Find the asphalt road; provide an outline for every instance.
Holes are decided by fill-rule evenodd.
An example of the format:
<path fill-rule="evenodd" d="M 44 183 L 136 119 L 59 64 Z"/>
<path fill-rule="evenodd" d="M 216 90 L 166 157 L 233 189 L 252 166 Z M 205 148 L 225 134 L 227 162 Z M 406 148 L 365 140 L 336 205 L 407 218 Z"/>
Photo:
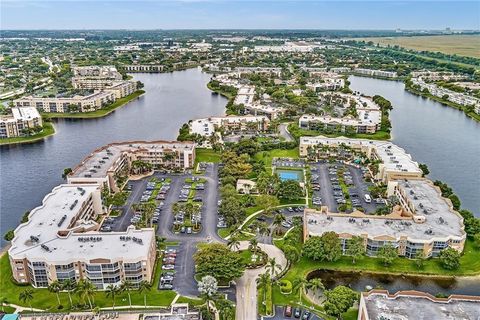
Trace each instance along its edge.
<path fill-rule="evenodd" d="M 290 142 L 295 140 L 294 139 L 292 135 L 290 133 L 287 128 L 288 128 L 289 123 L 281 123 L 278 128 L 279 132 L 279 135 L 284 138 L 286 142 Z"/>

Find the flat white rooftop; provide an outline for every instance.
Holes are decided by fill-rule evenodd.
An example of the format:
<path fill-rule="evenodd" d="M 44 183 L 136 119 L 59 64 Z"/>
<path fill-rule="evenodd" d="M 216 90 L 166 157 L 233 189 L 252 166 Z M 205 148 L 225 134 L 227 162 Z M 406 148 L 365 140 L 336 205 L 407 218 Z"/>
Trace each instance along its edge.
<path fill-rule="evenodd" d="M 300 137 L 300 145 L 316 145 L 320 144 L 335 145 L 343 144 L 352 147 L 357 147 L 374 148 L 376 153 L 381 159 L 385 168 L 390 171 L 404 171 L 418 173 L 422 172 L 418 165 L 418 163 L 412 160 L 411 155 L 407 153 L 404 149 L 388 141 L 371 140 L 363 139 L 351 139 L 344 137 L 330 138 L 322 136 L 315 137 Z"/>
<path fill-rule="evenodd" d="M 12 241 L 12 246 L 9 250 L 10 256 L 15 259 L 27 258 L 31 260 L 49 261 L 49 263 L 62 264 L 80 260 L 87 261 L 99 258 L 115 260 L 123 260 L 138 261 L 141 256 L 145 257 L 149 250 L 149 246 L 155 235 L 153 229 L 134 230 L 134 228 L 129 229 L 125 232 L 113 233 L 106 233 L 94 231 L 83 233 L 74 233 L 77 227 L 95 227 L 95 222 L 91 221 L 75 220 L 81 208 L 94 192 L 99 192 L 99 185 L 83 185 L 79 187 L 75 185 L 64 184 L 56 187 L 43 200 L 42 205 L 31 211 L 28 222 L 21 224 L 15 231 L 15 237 Z M 119 240 L 121 235 L 131 237 L 128 241 Z M 58 234 L 59 230 L 71 232 L 64 236 Z M 132 241 L 133 237 L 140 240 Z"/>
<path fill-rule="evenodd" d="M 446 299 L 436 299 L 435 297 L 417 292 L 400 292 L 394 295 L 389 295 L 386 293 L 378 293 L 362 294 L 367 312 L 370 320 L 384 319 L 395 320 L 408 320 L 412 319 L 421 320 L 429 320 L 433 319 L 438 320 L 475 320 L 480 319 L 480 297 L 476 296 L 461 296 L 453 295 Z"/>
<path fill-rule="evenodd" d="M 107 173 L 124 152 L 134 152 L 142 150 L 150 150 L 154 151 L 165 150 L 186 150 L 193 151 L 195 146 L 194 143 L 184 142 L 152 141 L 153 142 L 138 141 L 133 142 L 127 142 L 110 144 L 96 150 L 82 161 L 72 172 L 71 177 L 78 177 L 101 178 L 106 177 Z"/>

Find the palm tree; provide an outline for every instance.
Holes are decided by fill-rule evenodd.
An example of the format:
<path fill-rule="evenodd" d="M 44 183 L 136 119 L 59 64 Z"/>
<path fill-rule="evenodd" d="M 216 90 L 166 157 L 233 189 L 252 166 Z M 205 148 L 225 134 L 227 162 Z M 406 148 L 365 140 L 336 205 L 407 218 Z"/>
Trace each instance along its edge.
<path fill-rule="evenodd" d="M 277 263 L 275 258 L 270 258 L 267 263 L 266 269 L 270 271 L 272 280 L 273 282 L 273 278 L 279 273 L 277 272 L 281 270 L 281 265 L 280 265 Z"/>
<path fill-rule="evenodd" d="M 282 224 L 286 219 L 284 215 L 280 213 L 279 213 L 274 216 L 273 224 L 275 227 L 276 234 L 278 234 L 278 230 L 279 231 Z"/>
<path fill-rule="evenodd" d="M 92 300 L 94 296 L 96 288 L 89 280 L 87 280 L 83 279 L 79 281 L 77 286 L 75 287 L 75 291 L 79 296 L 82 301 L 85 302 L 85 298 L 86 298 L 89 304 L 91 310 L 93 310 L 93 307 Z"/>
<path fill-rule="evenodd" d="M 325 290 L 325 288 L 321 280 L 322 279 L 316 278 L 309 280 L 306 285 L 307 290 L 311 290 L 315 293 L 320 290 Z"/>
<path fill-rule="evenodd" d="M 295 278 L 293 282 L 293 287 L 296 291 L 297 289 L 299 294 L 300 305 L 302 305 L 302 294 L 305 289 L 305 285 L 306 286 L 308 282 L 305 277 L 299 276 Z"/>
<path fill-rule="evenodd" d="M 259 288 L 263 290 L 263 301 L 267 300 L 266 299 L 266 294 L 267 288 L 270 283 L 271 280 L 270 275 L 268 272 L 264 272 L 266 273 L 261 274 L 259 278 L 257 280 Z"/>
<path fill-rule="evenodd" d="M 155 211 L 156 207 L 155 203 L 151 202 L 146 202 L 141 205 L 141 209 L 144 215 L 144 216 L 147 226 L 152 227 L 153 222 L 152 224 L 153 215 Z"/>
<path fill-rule="evenodd" d="M 139 293 L 144 295 L 144 304 L 146 310 L 146 302 L 147 304 L 146 297 L 146 292 L 151 290 L 152 286 L 151 286 L 150 282 L 144 280 L 140 282 L 138 288 Z"/>
<path fill-rule="evenodd" d="M 69 298 L 70 303 L 70 307 L 72 307 L 73 303 L 71 295 L 71 291 L 73 291 L 76 285 L 74 281 L 71 279 L 67 279 L 63 281 L 62 282 L 62 290 L 66 290 Z"/>
<path fill-rule="evenodd" d="M 118 287 L 115 285 L 110 284 L 110 285 L 107 286 L 105 293 L 107 297 L 111 297 L 112 299 L 113 306 L 113 310 L 115 310 L 115 298 L 116 296 L 119 292 L 120 291 Z"/>
<path fill-rule="evenodd" d="M 258 249 L 258 240 L 256 238 L 252 238 L 249 243 L 253 252 L 255 253 L 253 254 L 256 254 Z"/>
<path fill-rule="evenodd" d="M 240 246 L 240 243 L 239 238 L 235 232 L 229 239 L 227 243 L 227 247 L 232 250 L 233 249 L 238 250 Z"/>
<path fill-rule="evenodd" d="M 268 236 L 270 234 L 270 230 L 268 226 L 265 222 L 262 222 L 257 224 L 257 231 L 259 235 L 264 236 Z"/>
<path fill-rule="evenodd" d="M 19 299 L 24 303 L 28 303 L 32 312 L 33 312 L 33 308 L 31 304 L 31 302 L 33 299 L 33 290 L 29 288 L 27 288 L 19 294 Z"/>
<path fill-rule="evenodd" d="M 130 309 L 132 307 L 130 291 L 132 290 L 133 286 L 133 284 L 129 281 L 124 281 L 121 285 L 121 291 L 126 291 L 128 296 L 129 302 Z"/>
<path fill-rule="evenodd" d="M 59 293 L 62 287 L 61 283 L 57 280 L 54 281 L 48 285 L 48 290 L 53 293 L 55 293 L 57 298 L 58 304 L 59 305 L 61 304 L 59 296 Z"/>

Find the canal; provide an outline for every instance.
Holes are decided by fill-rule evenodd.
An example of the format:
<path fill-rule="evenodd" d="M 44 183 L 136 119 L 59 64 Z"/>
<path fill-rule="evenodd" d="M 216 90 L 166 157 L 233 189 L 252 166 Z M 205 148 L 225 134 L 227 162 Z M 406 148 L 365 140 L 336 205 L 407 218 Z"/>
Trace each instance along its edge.
<path fill-rule="evenodd" d="M 470 210 L 478 217 L 480 217 L 480 123 L 468 118 L 463 112 L 441 104 L 435 101 L 412 94 L 404 90 L 404 84 L 401 82 L 375 79 L 355 76 L 350 76 L 351 89 L 371 96 L 378 94 L 391 101 L 393 108 L 390 114 L 390 118 L 392 125 L 393 142 L 400 146 L 410 153 L 415 161 L 427 164 L 430 171 L 429 178 L 433 180 L 441 180 L 451 186 L 462 202 L 462 208 Z"/>
<path fill-rule="evenodd" d="M 213 95 L 206 86 L 211 76 L 198 69 L 191 69 L 172 73 L 154 74 L 137 74 L 134 79 L 142 81 L 145 85 L 146 94 L 102 119 L 68 120 L 62 119 L 55 121 L 56 134 L 39 143 L 0 147 L 0 231 L 2 239 L 1 245 L 6 245 L 2 238 L 6 231 L 16 227 L 23 213 L 41 204 L 42 199 L 55 186 L 62 183 L 61 175 L 65 167 L 73 167 L 97 147 L 116 141 L 141 140 L 175 140 L 182 124 L 193 118 L 224 114 L 227 99 L 219 95 Z"/>
<path fill-rule="evenodd" d="M 339 285 L 347 286 L 357 291 L 367 291 L 371 288 L 385 289 L 392 293 L 402 290 L 415 290 L 427 292 L 433 295 L 441 294 L 448 295 L 453 294 L 476 295 L 480 294 L 480 277 L 447 278 L 397 275 L 382 274 L 378 274 L 362 272 L 352 272 L 325 270 L 317 270 L 310 273 L 307 277 L 307 279 L 319 278 L 327 289 L 331 289 Z"/>

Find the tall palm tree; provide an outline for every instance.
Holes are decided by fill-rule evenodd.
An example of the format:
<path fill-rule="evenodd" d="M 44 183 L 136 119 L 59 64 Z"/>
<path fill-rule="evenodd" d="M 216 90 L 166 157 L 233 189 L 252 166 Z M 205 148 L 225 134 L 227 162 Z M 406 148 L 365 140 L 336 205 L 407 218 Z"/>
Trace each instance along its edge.
<path fill-rule="evenodd" d="M 240 246 L 240 243 L 239 238 L 235 232 L 229 239 L 227 243 L 227 247 L 232 250 L 233 249 L 238 250 Z"/>
<path fill-rule="evenodd" d="M 321 280 L 322 279 L 316 278 L 308 280 L 308 281 L 306 285 L 307 290 L 311 290 L 315 293 L 320 290 L 325 290 L 325 288 Z"/>
<path fill-rule="evenodd" d="M 85 302 L 85 298 L 88 302 L 91 310 L 93 310 L 93 305 L 92 300 L 94 296 L 96 289 L 96 288 L 93 284 L 93 283 L 88 280 L 84 279 L 83 279 L 81 280 L 80 280 L 75 288 L 75 291 L 83 302 Z"/>
<path fill-rule="evenodd" d="M 132 306 L 131 299 L 130 291 L 133 289 L 133 285 L 132 282 L 125 280 L 121 285 L 121 291 L 127 292 L 127 296 L 128 295 L 130 310 Z"/>
<path fill-rule="evenodd" d="M 71 293 L 74 289 L 76 285 L 74 281 L 71 279 L 67 279 L 63 281 L 62 282 L 62 290 L 66 290 L 69 298 L 70 303 L 70 307 L 72 307 L 73 303 L 71 295 Z"/>
<path fill-rule="evenodd" d="M 28 303 L 32 312 L 33 312 L 33 308 L 31 302 L 33 299 L 33 290 L 29 288 L 27 288 L 19 294 L 19 299 L 24 303 Z"/>
<path fill-rule="evenodd" d="M 270 275 L 268 272 L 264 272 L 266 273 L 261 274 L 259 278 L 257 280 L 259 288 L 263 290 L 263 301 L 267 300 L 266 299 L 266 294 L 267 288 L 270 283 L 271 280 Z"/>
<path fill-rule="evenodd" d="M 257 231 L 259 235 L 264 236 L 268 236 L 270 234 L 270 230 L 268 226 L 265 222 L 261 222 L 257 224 Z"/>
<path fill-rule="evenodd" d="M 275 231 L 278 236 L 278 231 L 279 231 L 282 224 L 286 219 L 284 215 L 280 213 L 279 213 L 274 216 L 273 224 L 275 227 Z"/>
<path fill-rule="evenodd" d="M 59 305 L 61 304 L 59 296 L 59 293 L 62 287 L 61 283 L 57 280 L 54 281 L 48 285 L 48 290 L 53 293 L 55 293 L 57 298 L 58 304 Z"/>
<path fill-rule="evenodd" d="M 108 285 L 105 291 L 106 297 L 111 297 L 112 299 L 113 310 L 115 310 L 115 298 L 117 294 L 118 294 L 120 290 L 119 289 L 116 285 L 111 284 L 109 285 Z"/>
<path fill-rule="evenodd" d="M 302 293 L 303 293 L 308 282 L 305 277 L 299 276 L 295 278 L 292 284 L 293 284 L 293 288 L 296 290 L 298 290 L 299 295 L 300 305 L 302 305 Z"/>
<path fill-rule="evenodd" d="M 250 245 L 252 250 L 254 253 L 255 254 L 257 253 L 258 249 L 258 240 L 256 238 L 252 238 L 249 242 Z"/>
<path fill-rule="evenodd" d="M 274 258 L 270 258 L 267 263 L 266 269 L 270 271 L 272 280 L 273 282 L 273 278 L 279 273 L 277 272 L 281 270 L 281 265 L 277 263 L 275 258 L 273 257 Z"/>
<path fill-rule="evenodd" d="M 152 286 L 150 282 L 144 280 L 140 282 L 138 288 L 139 293 L 144 295 L 144 302 L 145 310 L 147 305 L 146 296 L 146 292 L 151 290 Z"/>
<path fill-rule="evenodd" d="M 156 208 L 156 204 L 152 202 L 146 202 L 141 205 L 141 209 L 143 213 L 146 223 L 146 224 L 148 227 L 152 227 L 153 221 L 152 223 L 154 213 Z"/>

